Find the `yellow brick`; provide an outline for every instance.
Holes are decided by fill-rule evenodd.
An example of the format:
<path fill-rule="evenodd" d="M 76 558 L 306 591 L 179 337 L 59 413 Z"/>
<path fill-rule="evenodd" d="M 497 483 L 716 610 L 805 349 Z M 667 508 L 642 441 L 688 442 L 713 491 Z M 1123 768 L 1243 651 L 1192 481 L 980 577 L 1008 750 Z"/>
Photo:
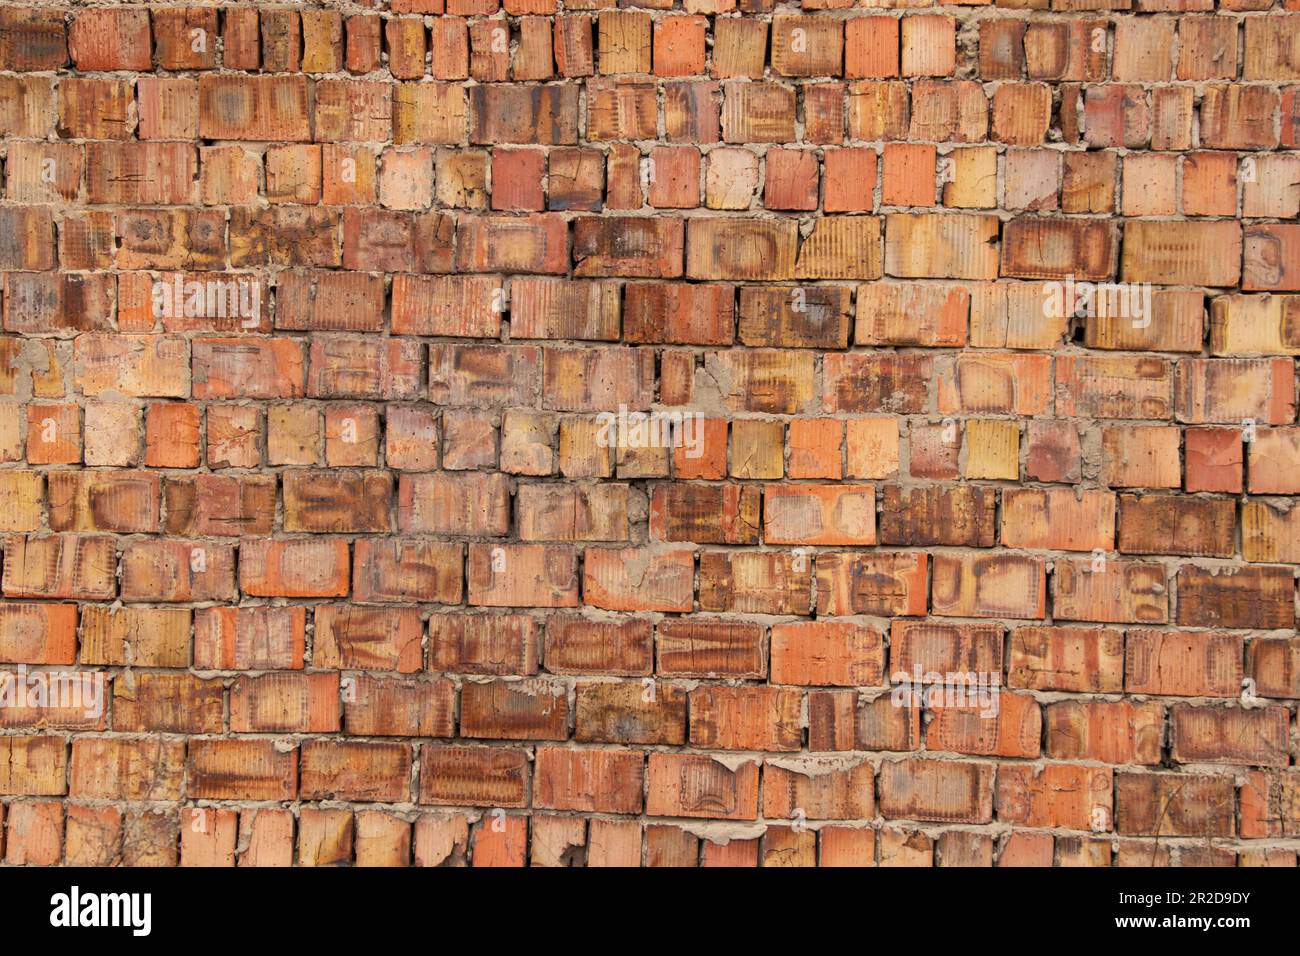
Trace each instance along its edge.
<path fill-rule="evenodd" d="M 947 207 L 964 208 L 995 208 L 997 204 L 997 151 L 995 147 L 982 146 L 956 149 L 940 159 L 940 169 L 945 179 L 943 190 L 943 205 Z"/>
<path fill-rule="evenodd" d="M 753 479 L 777 479 L 783 476 L 783 453 L 784 433 L 783 425 L 780 421 L 738 420 L 732 423 L 731 473 L 733 477 Z"/>
<path fill-rule="evenodd" d="M 880 479 L 896 475 L 899 469 L 899 441 L 898 420 L 893 417 L 873 417 L 850 420 L 847 425 L 847 477 Z"/>
<path fill-rule="evenodd" d="M 1016 480 L 1019 476 L 1019 423 L 1014 421 L 994 420 L 971 420 L 966 423 L 966 438 L 967 454 L 965 478 L 972 479 Z"/>

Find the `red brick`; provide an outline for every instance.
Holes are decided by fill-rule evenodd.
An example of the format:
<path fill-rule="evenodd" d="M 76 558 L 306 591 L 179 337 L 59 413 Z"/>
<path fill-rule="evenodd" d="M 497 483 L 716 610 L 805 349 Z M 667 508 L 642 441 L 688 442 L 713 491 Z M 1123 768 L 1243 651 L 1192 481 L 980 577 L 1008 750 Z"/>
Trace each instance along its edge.
<path fill-rule="evenodd" d="M 1245 838 L 1288 838 L 1300 833 L 1300 774 L 1254 771 L 1247 774 L 1245 784 L 1240 788 L 1241 836 Z"/>
<path fill-rule="evenodd" d="M 354 816 L 350 809 L 320 809 L 308 806 L 300 812 L 298 824 L 298 861 L 301 866 L 335 866 L 348 865 L 352 862 L 354 835 Z"/>
<path fill-rule="evenodd" d="M 1177 774 L 1153 774 L 1119 773 L 1115 779 L 1116 831 L 1127 835 L 1212 837 L 1234 835 L 1235 802 L 1233 781 L 1225 776 L 1200 776 Z"/>
<path fill-rule="evenodd" d="M 224 686 L 220 679 L 201 679 L 188 674 L 156 674 L 142 673 L 129 678 L 119 677 L 113 682 L 113 724 L 115 730 L 131 732 L 162 732 L 196 734 L 216 734 L 222 732 L 224 721 Z"/>
<path fill-rule="evenodd" d="M 364 609 L 342 605 L 321 605 L 315 611 L 316 641 L 313 663 L 319 666 L 347 668 L 388 669 L 409 673 L 420 670 L 423 659 L 421 645 L 423 629 L 418 612 L 409 608 L 386 608 Z"/>
<path fill-rule="evenodd" d="M 1241 707 L 1197 706 L 1179 703 L 1171 708 L 1172 759 L 1180 763 L 1215 763 L 1241 765 L 1287 767 L 1289 763 L 1289 711 L 1284 707 L 1274 706 L 1249 710 Z"/>
<path fill-rule="evenodd" d="M 339 726 L 339 680 L 336 674 L 272 674 L 255 677 L 239 677 L 230 688 L 231 730 L 237 733 L 262 732 L 283 733 L 287 732 L 316 733 L 338 732 Z"/>
<path fill-rule="evenodd" d="M 467 683 L 462 687 L 460 727 L 461 735 L 468 738 L 487 738 L 533 740 L 561 740 L 567 738 L 568 706 L 564 687 L 534 678 L 524 682 L 496 680 L 486 683 Z"/>
<path fill-rule="evenodd" d="M 992 818 L 994 764 L 917 759 L 882 761 L 879 773 L 879 805 L 881 814 L 886 818 L 924 820 L 943 822 L 988 823 Z"/>
<path fill-rule="evenodd" d="M 116 557 L 113 539 L 97 536 L 56 535 L 45 537 L 14 536 L 5 541 L 3 591 L 6 597 L 97 599 L 111 599 L 116 593 L 115 573 Z M 63 631 L 64 623 L 51 616 L 51 632 Z M 38 606 L 33 606 L 17 617 L 24 618 Z"/>
<path fill-rule="evenodd" d="M 1059 627 L 1021 627 L 1012 632 L 1008 686 L 1032 689 L 1103 693 L 1120 693 L 1123 688 L 1124 644 L 1121 631 L 1100 628 Z"/>
<path fill-rule="evenodd" d="M 545 629 L 545 656 L 548 670 L 557 673 L 608 674 L 619 676 L 648 675 L 652 668 L 653 643 L 651 624 L 647 621 L 629 620 L 605 621 L 555 614 L 548 618 Z"/>
<path fill-rule="evenodd" d="M 705 749 L 770 750 L 782 751 L 799 750 L 802 736 L 799 720 L 801 696 L 797 691 L 783 688 L 757 687 L 730 687 L 712 685 L 702 686 L 691 692 L 690 707 L 690 740 L 693 746 Z"/>
<path fill-rule="evenodd" d="M 755 624 L 698 618 L 684 621 L 666 620 L 658 627 L 658 672 L 663 675 L 681 677 L 762 677 L 765 672 L 762 629 Z"/>
<path fill-rule="evenodd" d="M 149 11 L 142 9 L 123 9 L 101 8 L 81 11 L 73 18 L 68 31 L 68 50 L 77 69 L 86 71 L 140 70 L 148 72 L 151 68 L 151 37 Z"/>
<path fill-rule="evenodd" d="M 889 663 L 891 681 L 915 681 L 933 673 L 939 674 L 976 672 L 991 673 L 1000 672 L 1002 656 L 1002 627 L 990 624 L 950 624 L 915 621 L 895 620 L 891 627 L 891 649 Z"/>
<path fill-rule="evenodd" d="M 121 665 L 138 662 L 143 666 L 185 667 L 189 659 L 191 613 L 188 609 L 123 607 L 111 610 L 103 605 L 87 606 L 82 613 L 83 625 L 81 660 L 83 664 Z"/>
<path fill-rule="evenodd" d="M 678 686 L 665 683 L 655 684 L 613 683 L 595 681 L 577 684 L 574 740 L 611 743 L 681 745 L 687 741 L 687 692 Z"/>
<path fill-rule="evenodd" d="M 1225 428 L 1195 428 L 1184 431 L 1186 463 L 1185 489 L 1190 492 L 1226 492 L 1237 493 L 1242 490 L 1243 443 L 1240 430 Z"/>
<path fill-rule="evenodd" d="M 449 860 L 454 861 L 449 865 L 464 865 L 469 837 L 467 818 L 462 814 L 424 814 L 415 823 L 415 866 L 438 866 Z"/>
<path fill-rule="evenodd" d="M 1099 561 L 1093 560 L 1056 561 L 1052 580 L 1054 617 L 1058 620 L 1112 623 L 1166 623 L 1168 619 L 1168 589 L 1164 567 L 1158 563 L 1106 559 Z"/>
<path fill-rule="evenodd" d="M 641 813 L 643 781 L 643 755 L 640 751 L 586 750 L 538 746 L 536 756 L 536 774 L 534 782 L 534 805 L 558 810 L 634 814 Z"/>
<path fill-rule="evenodd" d="M 1079 830 L 1106 830 L 1110 828 L 1112 816 L 1112 774 L 1109 769 L 1064 765 L 1050 765 L 1040 768 L 1004 764 L 998 770 L 997 811 L 999 820 L 1029 827 L 1057 827 Z"/>
<path fill-rule="evenodd" d="M 57 796 L 67 793 L 67 751 L 63 738 L 52 736 L 21 736 L 7 735 L 0 738 L 0 754 L 5 755 L 4 770 L 0 774 L 0 792 L 17 796 Z"/>
<path fill-rule="evenodd" d="M 408 680 L 362 676 L 342 682 L 344 728 L 348 733 L 369 736 L 391 736 L 454 737 L 456 689 L 450 680 L 439 678 L 432 680 Z"/>
<path fill-rule="evenodd" d="M 927 606 L 927 583 L 928 557 L 924 554 L 878 552 L 871 554 L 821 552 L 816 556 L 816 604 L 819 615 L 842 616 L 857 614 L 924 616 Z"/>
<path fill-rule="evenodd" d="M 771 635 L 772 681 L 781 684 L 814 685 L 867 686 L 881 684 L 884 666 L 883 636 L 871 626 L 847 622 L 804 622 L 774 626 Z"/>
<path fill-rule="evenodd" d="M 241 549 L 240 582 L 243 589 L 251 595 L 293 597 L 324 596 L 344 596 L 348 593 L 349 555 L 347 543 L 339 540 L 321 541 L 299 539 L 279 541 L 258 540 L 245 542 Z"/>
<path fill-rule="evenodd" d="M 733 767 L 707 755 L 653 752 L 648 757 L 648 792 L 645 812 L 651 816 L 752 820 L 757 819 L 759 770 L 758 763 L 748 760 L 737 761 Z"/>
<path fill-rule="evenodd" d="M 243 669 L 302 668 L 304 658 L 306 612 L 301 608 L 248 607 L 244 608 L 207 608 L 198 612 L 195 622 L 194 662 L 197 667 L 208 669 Z"/>
<path fill-rule="evenodd" d="M 1191 696 L 1236 697 L 1242 689 L 1242 642 L 1240 637 L 1223 634 L 1189 632 L 1129 631 L 1126 643 L 1125 689 L 1132 693 L 1146 693 L 1170 696 Z"/>
<path fill-rule="evenodd" d="M 6 862 L 13 865 L 54 866 L 60 862 L 64 839 L 64 809 L 62 804 L 56 801 L 24 801 L 11 804 L 7 823 L 8 835 L 5 857 Z"/>
<path fill-rule="evenodd" d="M 1055 550 L 1091 551 L 1097 549 L 1108 551 L 1114 546 L 1116 522 L 1115 496 L 1107 492 L 1084 491 L 1076 495 L 1076 491 L 1065 489 L 1007 489 L 1003 496 L 1001 540 L 1006 547 Z"/>
<path fill-rule="evenodd" d="M 679 549 L 662 551 L 587 549 L 584 562 L 584 594 L 586 603 L 612 610 L 690 611 L 693 607 L 693 583 L 694 563 L 692 551 Z"/>
<path fill-rule="evenodd" d="M 301 750 L 301 797 L 306 800 L 322 800 L 335 799 L 355 801 L 404 802 L 410 797 L 411 748 L 407 743 L 386 743 L 340 742 L 316 740 L 303 743 Z"/>
<path fill-rule="evenodd" d="M 935 614 L 946 616 L 964 616 L 1039 618 L 1045 614 L 1046 590 L 1045 568 L 1041 559 L 1008 554 L 988 556 L 966 556 L 935 555 L 931 594 L 932 608 Z"/>
<path fill-rule="evenodd" d="M 1165 722 L 1163 705 L 1153 702 L 1070 700 L 1048 704 L 1045 711 L 1047 754 L 1054 759 L 1071 760 L 1092 760 L 1112 764 L 1157 764 L 1161 761 Z"/>
<path fill-rule="evenodd" d="M 1176 583 L 1178 598 L 1177 623 L 1184 626 L 1269 629 L 1293 627 L 1295 623 L 1294 580 L 1290 569 L 1283 567 L 1253 567 L 1207 570 L 1184 564 L 1179 570 Z"/>
<path fill-rule="evenodd" d="M 200 135 L 203 139 L 222 140 L 309 140 L 308 86 L 305 76 L 218 76 L 205 74 L 200 77 Z"/>
<path fill-rule="evenodd" d="M 710 551 L 701 553 L 699 569 L 699 602 L 701 610 L 750 614 L 809 614 L 812 592 L 811 568 L 805 556 L 776 552 L 733 552 Z"/>
<path fill-rule="evenodd" d="M 191 798 L 204 799 L 261 800 L 294 800 L 298 793 L 298 755 L 296 749 L 281 751 L 271 740 L 195 740 L 190 742 L 186 767 L 187 793 Z"/>
<path fill-rule="evenodd" d="M 67 64 L 68 54 L 63 12 L 55 10 L 26 9 L 14 7 L 5 9 L 0 15 L 0 34 L 4 35 L 0 43 L 0 67 L 6 70 L 56 70 Z M 82 27 L 83 35 L 90 23 L 89 19 Z"/>
<path fill-rule="evenodd" d="M 1040 753 L 1041 713 L 1037 700 L 1027 695 L 999 693 L 995 699 L 986 687 L 1001 680 L 999 675 L 981 678 L 976 674 L 976 681 L 961 686 L 953 684 L 933 687 L 933 703 L 927 703 L 933 717 L 926 731 L 926 750 L 1008 757 L 1036 758 Z"/>
<path fill-rule="evenodd" d="M 420 749 L 420 785 L 418 802 L 424 804 L 489 806 L 494 807 L 522 807 L 527 805 L 530 776 L 528 756 L 524 750 L 507 747 L 425 745 Z"/>

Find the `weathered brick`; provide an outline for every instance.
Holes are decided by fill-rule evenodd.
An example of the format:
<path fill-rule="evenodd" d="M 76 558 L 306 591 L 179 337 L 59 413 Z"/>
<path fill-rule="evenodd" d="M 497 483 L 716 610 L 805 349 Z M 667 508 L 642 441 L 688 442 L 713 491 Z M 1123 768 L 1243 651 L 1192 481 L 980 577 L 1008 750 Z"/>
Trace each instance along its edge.
<path fill-rule="evenodd" d="M 439 678 L 431 680 L 411 680 L 360 676 L 343 685 L 343 726 L 348 733 L 368 736 L 437 737 L 453 737 L 455 732 L 455 687 L 450 680 Z"/>
<path fill-rule="evenodd" d="M 70 774 L 69 796 L 86 799 L 149 800 L 178 800 L 182 791 L 182 778 L 185 772 L 185 747 L 179 740 L 110 738 L 106 739 L 79 738 L 73 741 Z"/>
<path fill-rule="evenodd" d="M 1116 831 L 1127 835 L 1212 837 L 1210 836 L 1233 836 L 1236 800 L 1232 779 L 1225 776 L 1201 776 L 1167 773 L 1118 773 L 1115 779 Z"/>
<path fill-rule="evenodd" d="M 995 217 L 968 215 L 928 215 L 892 214 L 885 218 L 885 272 L 891 276 L 908 277 L 992 279 L 998 275 L 998 225 Z"/>
<path fill-rule="evenodd" d="M 60 10 L 27 9 L 15 7 L 5 9 L 0 15 L 0 63 L 4 70 L 26 71 L 35 70 L 57 70 L 68 62 L 68 50 L 64 16 Z M 82 37 L 91 30 L 88 19 L 80 28 Z"/>
<path fill-rule="evenodd" d="M 1125 690 L 1135 693 L 1149 693 L 1170 696 L 1196 696 L 1235 697 L 1241 690 L 1242 660 L 1242 643 L 1239 637 L 1226 634 L 1129 630 L 1126 641 Z"/>
<path fill-rule="evenodd" d="M 530 776 L 529 758 L 525 750 L 509 747 L 424 745 L 420 749 L 420 780 L 418 802 L 424 804 L 455 805 L 474 805 L 498 807 L 522 807 L 527 805 Z"/>
<path fill-rule="evenodd" d="M 300 791 L 302 798 L 308 800 L 337 799 L 355 801 L 404 802 L 409 798 L 412 757 L 410 745 L 404 743 L 338 742 L 316 740 L 303 743 L 300 750 L 301 774 Z"/>
<path fill-rule="evenodd" d="M 68 51 L 77 69 L 87 71 L 136 70 L 148 71 L 151 67 L 151 36 L 149 11 L 142 9 L 99 8 L 81 11 L 73 19 L 68 30 Z"/>
<path fill-rule="evenodd" d="M 330 733 L 339 730 L 339 679 L 337 674 L 270 673 L 254 677 L 240 676 L 230 688 L 231 728 L 235 733 L 264 732 Z"/>
<path fill-rule="evenodd" d="M 194 734 L 217 734 L 222 732 L 224 720 L 224 688 L 220 679 L 202 679 L 189 674 L 164 674 L 143 673 L 129 677 L 119 676 L 112 684 L 113 725 L 115 730 L 131 732 L 164 732 Z"/>
<path fill-rule="evenodd" d="M 758 811 L 759 764 L 749 760 L 738 762 L 733 768 L 706 755 L 657 752 L 648 755 L 647 767 L 648 777 L 647 815 L 656 816 L 749 820 L 756 819 Z"/>
<path fill-rule="evenodd" d="M 1152 554 L 1182 554 L 1202 556 L 1230 557 L 1235 553 L 1236 521 L 1235 503 L 1227 499 L 1186 498 L 1179 496 L 1126 495 L 1120 495 L 1118 550 L 1123 553 Z"/>
<path fill-rule="evenodd" d="M 919 759 L 882 761 L 879 773 L 879 806 L 881 814 L 887 818 L 973 823 L 988 823 L 993 817 L 993 790 L 995 766 L 991 764 Z"/>
<path fill-rule="evenodd" d="M 204 73 L 199 79 L 200 113 L 200 137 L 211 140 L 280 140 L 303 141 L 310 139 L 308 101 L 309 91 L 307 79 L 302 76 L 219 76 Z"/>
<path fill-rule="evenodd" d="M 934 613 L 943 616 L 962 616 L 1040 618 L 1045 614 L 1046 590 L 1045 566 L 1041 559 L 1011 554 L 980 556 L 935 554 L 932 576 L 931 600 Z"/>
<path fill-rule="evenodd" d="M 816 604 L 819 615 L 842 616 L 861 614 L 888 616 L 898 615 L 923 616 L 927 607 L 927 585 L 928 557 L 923 553 L 880 553 L 870 554 L 822 552 L 816 556 Z"/>
<path fill-rule="evenodd" d="M 870 545 L 876 543 L 874 486 L 850 486 L 837 487 L 823 486 L 769 487 L 764 494 L 764 537 L 767 543 L 809 545 Z"/>
<path fill-rule="evenodd" d="M 112 539 L 98 536 L 55 535 L 47 537 L 14 536 L 5 541 L 4 555 L 3 594 L 7 597 L 46 598 L 67 598 L 83 600 L 103 600 L 113 598 L 116 592 L 116 553 Z"/>
<path fill-rule="evenodd" d="M 586 750 L 551 747 L 537 747 L 534 786 L 534 805 L 554 809 L 614 813 L 640 813 L 642 806 L 643 774 L 643 755 L 640 751 Z"/>
<path fill-rule="evenodd" d="M 931 674 L 1000 672 L 1002 655 L 1002 627 L 990 624 L 948 624 L 923 621 L 894 620 L 891 628 L 889 665 L 891 681 L 917 682 Z"/>
<path fill-rule="evenodd" d="M 1283 567 L 1249 567 L 1227 570 L 1210 570 L 1184 565 L 1179 569 L 1176 583 L 1178 602 L 1177 621 L 1180 625 L 1227 628 L 1291 628 L 1295 622 L 1294 592 L 1295 586 L 1291 569 Z"/>
<path fill-rule="evenodd" d="M 725 749 L 779 751 L 799 750 L 802 738 L 799 717 L 802 696 L 796 691 L 784 688 L 765 687 L 761 688 L 708 685 L 696 688 L 690 695 L 690 740 L 692 745 L 705 749 Z"/>
<path fill-rule="evenodd" d="M 625 610 L 690 611 L 693 607 L 694 556 L 692 551 L 680 549 L 660 550 L 628 549 L 624 550 L 588 549 L 585 555 L 583 590 L 586 603 L 611 610 Z"/>
<path fill-rule="evenodd" d="M 810 757 L 788 758 L 777 757 L 765 760 L 763 807 L 765 816 L 788 819 L 801 810 L 810 819 L 866 819 L 874 816 L 874 768 L 869 761 L 863 760 L 854 765 L 839 767 L 834 759 Z"/>
<path fill-rule="evenodd" d="M 1168 619 L 1168 589 L 1164 567 L 1157 563 L 1111 560 L 1097 561 L 1056 561 L 1053 576 L 1053 609 L 1056 620 L 1126 623 L 1165 623 Z"/>
<path fill-rule="evenodd" d="M 0 752 L 5 758 L 0 766 L 0 793 L 16 796 L 59 796 L 67 793 L 68 752 L 64 739 L 57 736 L 30 736 L 0 735 Z M 9 839 L 13 839 L 12 828 Z M 13 827 L 12 818 L 9 825 Z"/>
<path fill-rule="evenodd" d="M 1293 837 L 1300 829 L 1300 774 L 1255 771 L 1247 774 L 1246 784 L 1240 788 L 1241 836 L 1246 838 L 1279 837 Z"/>
<path fill-rule="evenodd" d="M 1086 700 L 1068 700 L 1048 704 L 1044 709 L 1047 754 L 1054 759 L 1071 760 L 1093 760 L 1111 764 L 1158 764 L 1161 760 L 1164 737 L 1165 712 L 1161 703 L 1149 702 Z"/>
<path fill-rule="evenodd" d="M 462 736 L 473 738 L 482 737 L 533 740 L 561 740 L 567 738 L 568 706 L 565 690 L 562 686 L 537 679 L 522 682 L 496 680 L 486 683 L 468 683 L 462 686 L 460 728 Z"/>
<path fill-rule="evenodd" d="M 311 596 L 345 596 L 348 591 L 349 567 L 349 550 L 345 540 L 246 540 L 241 547 L 240 586 L 246 593 L 263 596 L 304 597 Z"/>
<path fill-rule="evenodd" d="M 736 552 L 706 551 L 700 555 L 699 603 L 701 610 L 753 614 L 808 614 L 811 606 L 812 588 L 811 568 L 806 557 L 780 552 Z"/>
<path fill-rule="evenodd" d="M 1082 692 L 1119 693 L 1123 688 L 1124 645 L 1122 632 L 1103 628 L 1057 627 L 1020 627 L 1012 631 L 1008 686 L 1042 690 L 1056 690 Z"/>
<path fill-rule="evenodd" d="M 1040 768 L 1015 765 L 1002 765 L 997 771 L 997 812 L 999 820 L 1031 827 L 1057 827 L 1079 830 L 1109 829 L 1111 818 L 1112 772 L 1108 769 L 1066 765 L 1050 765 Z"/>
<path fill-rule="evenodd" d="M 1175 761 L 1182 763 L 1223 763 L 1237 765 L 1285 767 L 1289 765 L 1289 713 L 1286 708 L 1274 706 L 1249 710 L 1241 707 L 1197 706 L 1179 703 L 1171 708 L 1172 755 Z"/>

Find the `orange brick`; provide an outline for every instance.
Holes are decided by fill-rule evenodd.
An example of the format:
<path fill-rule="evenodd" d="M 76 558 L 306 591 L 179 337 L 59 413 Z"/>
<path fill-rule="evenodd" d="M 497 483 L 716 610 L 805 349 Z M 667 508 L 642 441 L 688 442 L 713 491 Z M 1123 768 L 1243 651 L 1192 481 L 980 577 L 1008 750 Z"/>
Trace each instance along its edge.
<path fill-rule="evenodd" d="M 934 146 L 891 143 L 884 146 L 882 203 L 886 205 L 903 206 L 930 206 L 935 204 L 935 171 L 936 151 Z"/>
<path fill-rule="evenodd" d="M 831 419 L 795 419 L 790 422 L 789 431 L 790 454 L 789 467 L 789 477 L 795 479 L 815 478 L 837 480 L 841 478 L 841 450 L 843 442 L 843 426 L 841 422 Z"/>
<path fill-rule="evenodd" d="M 883 636 L 872 627 L 846 622 L 806 622 L 773 627 L 771 638 L 772 681 L 783 684 L 867 686 L 880 684 L 884 665 Z"/>
<path fill-rule="evenodd" d="M 648 756 L 648 784 L 646 812 L 652 816 L 753 820 L 757 818 L 759 769 L 757 762 L 745 761 L 737 763 L 734 769 L 705 755 L 654 752 Z"/>
<path fill-rule="evenodd" d="M 845 20 L 845 76 L 851 78 L 882 78 L 900 75 L 899 44 L 899 19 L 881 16 L 861 16 Z M 925 31 L 915 31 L 911 56 L 915 61 L 917 53 L 916 36 Z"/>
<path fill-rule="evenodd" d="M 653 51 L 654 71 L 657 76 L 685 76 L 704 73 L 705 60 L 705 36 L 709 20 L 700 16 L 671 16 L 656 20 L 654 24 Z"/>

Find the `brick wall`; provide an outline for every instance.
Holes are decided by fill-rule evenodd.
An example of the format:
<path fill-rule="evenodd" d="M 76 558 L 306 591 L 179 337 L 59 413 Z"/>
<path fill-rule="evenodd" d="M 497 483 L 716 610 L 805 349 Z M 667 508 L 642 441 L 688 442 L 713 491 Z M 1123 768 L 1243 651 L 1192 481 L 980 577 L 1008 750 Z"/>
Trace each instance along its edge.
<path fill-rule="evenodd" d="M 1295 864 L 1300 831 L 1297 749 L 1300 430 L 1296 417 L 1300 308 L 1300 4 L 1289 0 L 1013 0 L 995 5 L 673 0 L 393 0 L 322 5 L 6 4 L 0 11 L 0 283 L 0 530 L 4 534 L 0 645 L 0 816 L 7 864 L 937 865 Z"/>

